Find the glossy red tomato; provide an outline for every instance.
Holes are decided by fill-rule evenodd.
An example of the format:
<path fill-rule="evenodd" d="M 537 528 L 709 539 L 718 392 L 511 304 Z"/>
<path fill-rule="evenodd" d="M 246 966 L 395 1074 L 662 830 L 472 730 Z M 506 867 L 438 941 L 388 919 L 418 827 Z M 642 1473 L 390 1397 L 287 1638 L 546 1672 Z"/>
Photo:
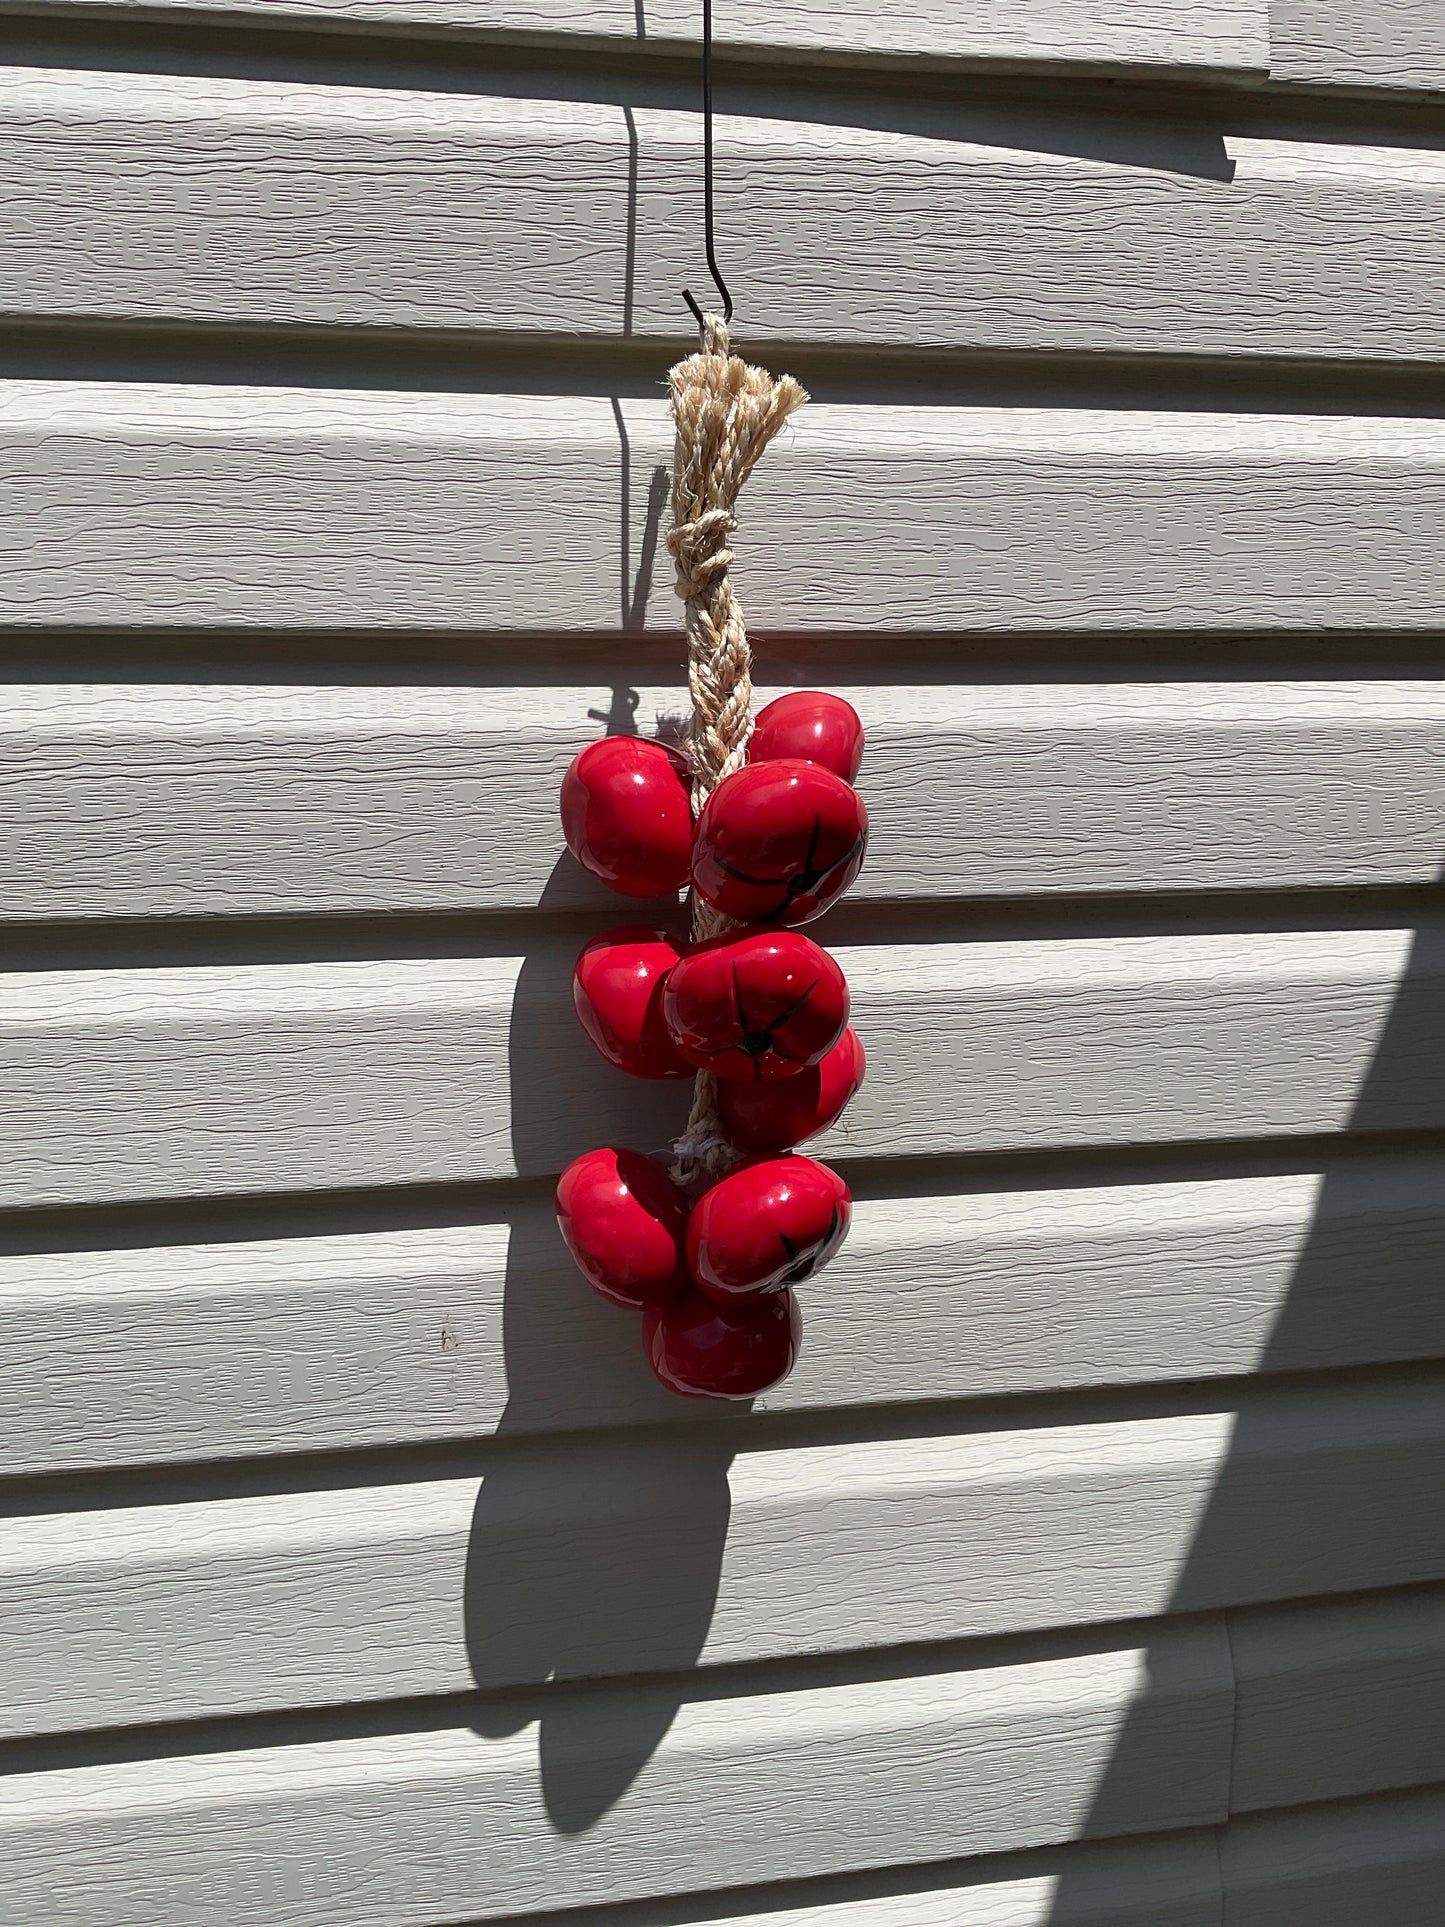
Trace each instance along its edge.
<path fill-rule="evenodd" d="M 568 848 L 585 869 L 615 890 L 632 897 L 655 897 L 675 893 L 687 879 L 692 845 L 691 795 L 682 760 L 659 743 L 637 737 L 613 736 L 593 742 L 574 759 L 563 779 L 560 810 Z"/>
<path fill-rule="evenodd" d="M 662 1170 L 639 1152 L 602 1147 L 579 1156 L 563 1173 L 556 1191 L 556 1213 L 563 1238 L 584 1277 L 600 1294 L 615 1304 L 632 1308 L 665 1302 L 688 1285 L 684 1256 L 687 1205 Z"/>
<path fill-rule="evenodd" d="M 669 972 L 663 991 L 663 1014 L 671 1038 L 685 1059 L 726 1079 L 770 1081 L 791 1077 L 822 1058 L 838 1040 L 848 1020 L 849 1002 L 846 980 L 835 960 L 808 938 L 794 931 L 717 937 L 696 947 Z"/>
<path fill-rule="evenodd" d="M 776 698 L 758 713 L 748 751 L 750 764 L 796 758 L 824 766 L 849 784 L 856 781 L 864 750 L 864 730 L 857 712 L 842 698 L 824 691 L 799 691 Z"/>
<path fill-rule="evenodd" d="M 826 1166 L 802 1155 L 759 1160 L 736 1169 L 706 1192 L 689 1215 L 686 1240 L 688 1268 L 696 1285 L 706 1294 L 723 1302 L 747 1301 L 804 1282 L 836 1253 L 846 1236 L 851 1219 L 852 1197 L 844 1181 Z"/>
<path fill-rule="evenodd" d="M 632 1075 L 654 1079 L 690 1076 L 693 1067 L 679 1054 L 667 1031 L 662 1012 L 662 992 L 667 975 L 683 953 L 677 943 L 663 931 L 636 925 L 612 929 L 585 945 L 574 969 L 573 1002 L 584 1029 L 607 1061 Z"/>
<path fill-rule="evenodd" d="M 728 1081 L 719 1085 L 719 1111 L 728 1141 L 742 1152 L 763 1153 L 784 1151 L 823 1132 L 836 1120 L 863 1081 L 867 1064 L 859 1035 L 850 1027 L 819 1063 L 782 1082 L 766 1085 Z"/>
<path fill-rule="evenodd" d="M 812 762 L 788 760 L 750 764 L 724 780 L 707 800 L 697 823 L 691 877 L 701 896 L 725 914 L 742 923 L 800 925 L 819 915 L 853 882 L 864 860 L 868 829 L 867 813 L 856 791 L 832 771 Z"/>
<path fill-rule="evenodd" d="M 751 1399 L 783 1381 L 796 1362 L 801 1340 L 801 1317 L 794 1294 L 786 1289 L 749 1303 L 723 1304 L 693 1289 L 661 1307 L 645 1313 L 644 1341 L 649 1361 L 658 1378 L 670 1389 L 685 1396 L 731 1400 Z"/>

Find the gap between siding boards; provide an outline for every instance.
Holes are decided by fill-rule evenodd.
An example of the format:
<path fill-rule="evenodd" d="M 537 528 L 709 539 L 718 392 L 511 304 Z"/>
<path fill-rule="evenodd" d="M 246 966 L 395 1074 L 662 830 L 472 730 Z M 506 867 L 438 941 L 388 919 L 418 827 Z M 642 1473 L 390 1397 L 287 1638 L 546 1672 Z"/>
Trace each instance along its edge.
<path fill-rule="evenodd" d="M 302 918 L 267 915 L 194 919 L 0 923 L 0 974 L 175 967 L 254 966 L 373 960 L 523 957 L 542 943 L 563 948 L 595 935 L 607 912 L 600 910 L 346 913 Z M 1445 917 L 1445 884 L 1155 894 L 861 901 L 836 908 L 816 934 L 835 946 L 1079 941 L 1136 938 L 1418 928 Z M 652 908 L 653 920 L 681 929 L 681 910 L 669 904 Z"/>
<path fill-rule="evenodd" d="M 1432 1387 L 1445 1394 L 1445 1360 L 1077 1390 L 844 1411 L 720 1414 L 699 1422 L 429 1442 L 414 1446 L 365 1447 L 214 1461 L 180 1461 L 81 1473 L 69 1472 L 0 1479 L 0 1519 L 124 1510 L 409 1485 L 486 1474 L 490 1468 L 554 1461 L 563 1470 L 591 1445 L 621 1455 L 638 1447 L 750 1453 L 980 1436 L 1243 1413 L 1320 1393 Z"/>
<path fill-rule="evenodd" d="M 592 1679 L 573 1679 L 473 1693 L 438 1695 L 70 1731 L 0 1741 L 0 1777 L 207 1754 L 446 1730 L 469 1724 L 476 1712 L 508 1712 L 519 1728 L 542 1717 L 552 1707 L 617 1696 L 639 1685 L 675 1693 L 686 1704 L 712 1703 L 1041 1664 L 1146 1648 L 1163 1628 L 1181 1634 L 1227 1624 L 1231 1609 L 1206 1611 L 852 1652 L 833 1652 Z M 1336 1605 L 1346 1598 L 1363 1608 L 1398 1600 L 1444 1598 L 1438 1586 L 1430 1584 L 1326 1597 Z M 1280 1614 L 1322 1602 L 1319 1596 L 1276 1602 Z"/>
<path fill-rule="evenodd" d="M 517 336 L 374 328 L 106 323 L 58 318 L 43 322 L 0 321 L 0 378 L 175 383 L 661 400 L 666 365 L 694 345 L 681 322 L 675 335 L 628 339 L 533 333 Z M 839 348 L 743 334 L 740 340 L 749 358 L 795 373 L 818 403 L 1113 409 L 1186 412 L 1348 414 L 1434 418 L 1445 415 L 1445 368 L 1357 360 L 974 351 Z"/>
<path fill-rule="evenodd" d="M 526 634 L 392 631 L 332 633 L 280 630 L 33 630 L 0 627 L 0 686 L 25 683 L 58 688 L 71 684 L 303 687 L 340 683 L 366 688 L 451 686 L 494 690 L 594 687 L 600 704 L 614 685 L 685 688 L 683 638 L 660 630 Z M 1244 633 L 907 634 L 788 635 L 757 626 L 750 631 L 759 688 L 817 683 L 838 689 L 944 685 L 954 689 L 1032 684 L 1059 688 L 1211 682 L 1440 680 L 1445 677 L 1445 632 L 1373 633 L 1365 643 L 1355 631 L 1252 635 Z"/>
<path fill-rule="evenodd" d="M 276 1193 L 0 1210 L 0 1254 L 4 1256 L 232 1243 L 460 1227 L 490 1221 L 522 1202 L 550 1200 L 555 1178 L 543 1177 L 422 1186 L 366 1187 L 348 1191 Z M 1408 1160 L 1432 1169 L 1445 1147 L 1445 1129 L 1130 1145 L 1073 1147 L 855 1161 L 835 1155 L 857 1198 L 883 1200 L 954 1193 L 962 1201 L 1006 1191 L 1087 1188 L 1339 1172 L 1362 1160 Z"/>
<path fill-rule="evenodd" d="M 5 63 L 49 68 L 204 76 L 642 105 L 696 112 L 699 44 L 687 41 L 451 26 L 424 20 L 321 19 L 276 6 L 237 16 L 198 2 L 192 11 L 137 5 L 126 13 L 58 0 L 16 0 L 0 9 Z M 1251 133 L 1290 133 L 1296 126 L 1427 139 L 1445 129 L 1445 103 L 1395 90 L 1295 84 L 1249 72 L 1232 75 L 1032 60 L 1008 70 L 981 58 L 792 45 L 750 48 L 722 45 L 715 50 L 714 69 L 720 113 L 766 113 L 766 96 L 848 125 L 861 99 L 877 113 L 920 103 L 1016 108 L 1065 116 L 1208 122 Z"/>

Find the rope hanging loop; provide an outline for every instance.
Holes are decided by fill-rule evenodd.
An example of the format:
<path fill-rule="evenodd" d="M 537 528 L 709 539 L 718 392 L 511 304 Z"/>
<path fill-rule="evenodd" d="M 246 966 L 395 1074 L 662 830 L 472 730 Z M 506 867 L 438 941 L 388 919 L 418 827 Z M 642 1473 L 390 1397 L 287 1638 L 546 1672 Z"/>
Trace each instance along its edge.
<path fill-rule="evenodd" d="M 676 431 L 668 546 L 676 567 L 676 592 L 684 602 L 691 717 L 686 741 L 697 813 L 719 783 L 745 764 L 752 730 L 751 654 L 742 611 L 731 582 L 737 498 L 756 464 L 789 417 L 809 399 L 792 376 L 776 377 L 732 354 L 727 319 L 711 312 L 704 316 L 700 349 L 670 370 L 672 410 Z M 688 1127 L 676 1146 L 675 1178 L 684 1185 L 703 1175 L 719 1175 L 735 1161 L 720 1126 L 715 1077 L 705 1071 L 698 1075 Z M 718 935 L 734 925 L 694 894 L 691 901 L 692 934 L 696 941 Z"/>

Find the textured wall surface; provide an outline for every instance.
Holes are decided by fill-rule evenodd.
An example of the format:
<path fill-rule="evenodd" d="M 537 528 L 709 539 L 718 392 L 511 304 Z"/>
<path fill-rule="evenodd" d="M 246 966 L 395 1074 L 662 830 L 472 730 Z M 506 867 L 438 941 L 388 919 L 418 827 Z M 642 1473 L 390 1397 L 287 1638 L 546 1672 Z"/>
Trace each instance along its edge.
<path fill-rule="evenodd" d="M 556 1238 L 550 1186 L 579 1149 L 674 1136 L 686 1095 L 625 1081 L 593 1059 L 570 1011 L 570 963 L 584 936 L 630 917 L 561 851 L 555 791 L 574 750 L 604 729 L 655 732 L 686 703 L 666 548 L 664 369 L 689 342 L 680 286 L 701 273 L 695 10 L 683 0 L 34 0 L 8 14 L 0 130 L 0 1925 L 42 1927 L 1438 1927 L 1445 1821 L 1445 50 L 1433 7 L 1292 0 L 719 2 L 718 236 L 744 347 L 815 391 L 745 495 L 738 568 L 764 688 L 837 687 L 865 717 L 873 852 L 855 895 L 820 928 L 848 969 L 871 1074 L 824 1148 L 858 1198 L 850 1243 L 807 1291 L 802 1364 L 751 1411 L 678 1403 L 645 1372 L 634 1323 L 588 1294 Z"/>

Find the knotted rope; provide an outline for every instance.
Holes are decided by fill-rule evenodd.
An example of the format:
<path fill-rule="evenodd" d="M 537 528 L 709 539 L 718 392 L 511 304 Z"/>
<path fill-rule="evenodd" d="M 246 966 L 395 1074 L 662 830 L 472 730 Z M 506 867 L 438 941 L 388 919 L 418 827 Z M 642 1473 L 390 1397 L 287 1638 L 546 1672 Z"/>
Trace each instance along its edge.
<path fill-rule="evenodd" d="M 751 654 L 742 613 L 729 577 L 737 497 L 756 464 L 787 418 L 809 398 L 792 376 L 777 378 L 731 354 L 727 324 L 714 313 L 705 317 L 701 350 L 673 367 L 669 376 L 676 433 L 668 546 L 677 567 L 676 590 L 684 602 L 692 712 L 686 741 L 696 812 L 722 780 L 745 764 L 752 727 Z M 674 1178 L 685 1184 L 701 1173 L 718 1174 L 733 1161 L 719 1119 L 715 1076 L 699 1072 L 687 1128 L 675 1146 Z M 691 908 L 693 938 L 701 940 L 724 932 L 732 923 L 693 893 Z"/>

